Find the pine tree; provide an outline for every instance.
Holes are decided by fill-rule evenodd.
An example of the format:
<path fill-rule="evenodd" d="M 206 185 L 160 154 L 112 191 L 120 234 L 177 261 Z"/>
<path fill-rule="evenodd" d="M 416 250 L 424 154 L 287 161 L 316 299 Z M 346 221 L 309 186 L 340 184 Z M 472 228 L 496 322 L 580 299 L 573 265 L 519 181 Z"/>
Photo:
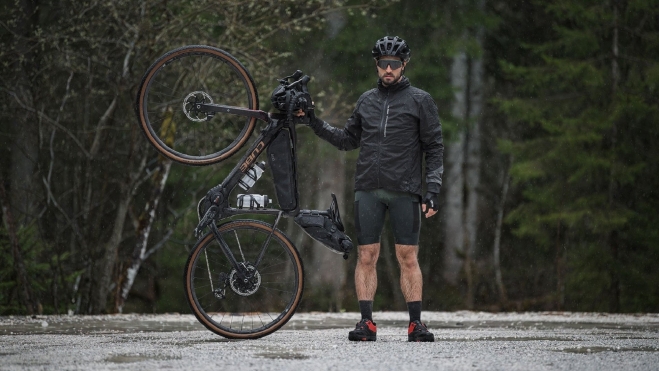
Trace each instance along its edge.
<path fill-rule="evenodd" d="M 499 101 L 500 108 L 520 129 L 519 140 L 502 144 L 502 148 L 514 155 L 516 161 L 512 169 L 513 180 L 523 188 L 524 199 L 506 219 L 514 225 L 517 237 L 532 239 L 536 244 L 532 248 L 557 253 L 556 300 L 564 303 L 567 309 L 580 310 L 633 311 L 658 309 L 659 276 L 653 268 L 659 260 L 658 238 L 654 228 L 659 202 L 654 188 L 657 183 L 659 152 L 654 144 L 659 137 L 658 94 L 657 87 L 659 72 L 659 4 L 655 1 L 586 1 L 574 2 L 561 0 L 535 4 L 553 26 L 543 39 L 525 46 L 531 55 L 525 63 L 517 64 L 502 61 L 502 68 L 516 85 L 510 98 Z"/>

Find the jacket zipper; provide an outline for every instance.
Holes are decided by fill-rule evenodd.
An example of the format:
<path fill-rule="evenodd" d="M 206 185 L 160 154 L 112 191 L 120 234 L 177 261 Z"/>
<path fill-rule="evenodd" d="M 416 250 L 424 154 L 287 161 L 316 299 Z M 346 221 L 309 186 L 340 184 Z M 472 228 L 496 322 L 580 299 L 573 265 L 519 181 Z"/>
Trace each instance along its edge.
<path fill-rule="evenodd" d="M 384 130 L 384 137 L 386 138 L 387 129 L 388 119 L 389 110 L 390 106 L 388 105 L 387 105 L 385 121 Z"/>
<path fill-rule="evenodd" d="M 380 126 L 380 132 L 381 134 L 384 130 L 384 137 L 386 137 L 386 124 L 388 120 L 389 105 L 388 104 L 389 93 L 387 91 L 387 95 L 385 99 L 384 103 L 382 107 L 382 112 Z"/>
<path fill-rule="evenodd" d="M 380 155 L 382 146 L 382 142 L 383 124 L 385 122 L 385 118 L 388 122 L 388 104 L 389 92 L 387 91 L 386 97 L 384 103 L 382 107 L 382 113 L 381 120 L 379 128 L 380 138 L 379 137 L 378 154 L 378 189 L 380 186 Z M 386 137 L 386 122 L 384 126 L 385 127 L 384 132 L 384 137 Z M 387 109 L 385 112 L 385 107 Z"/>

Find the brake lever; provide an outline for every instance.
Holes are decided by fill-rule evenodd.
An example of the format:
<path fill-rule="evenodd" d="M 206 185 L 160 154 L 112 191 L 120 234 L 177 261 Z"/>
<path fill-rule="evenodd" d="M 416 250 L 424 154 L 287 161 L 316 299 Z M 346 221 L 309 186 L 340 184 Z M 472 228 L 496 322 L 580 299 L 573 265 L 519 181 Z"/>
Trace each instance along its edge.
<path fill-rule="evenodd" d="M 283 82 L 287 82 L 289 78 L 290 79 L 296 80 L 300 79 L 301 76 L 303 76 L 303 72 L 300 70 L 295 70 L 297 71 L 293 74 L 289 76 L 284 77 L 279 81 Z"/>
<path fill-rule="evenodd" d="M 311 79 L 308 75 L 304 75 L 303 77 L 298 80 L 284 87 L 287 89 L 292 89 L 296 87 L 298 85 L 302 85 L 302 92 L 307 93 L 309 93 L 308 92 L 306 88 L 307 84 L 310 80 Z"/>

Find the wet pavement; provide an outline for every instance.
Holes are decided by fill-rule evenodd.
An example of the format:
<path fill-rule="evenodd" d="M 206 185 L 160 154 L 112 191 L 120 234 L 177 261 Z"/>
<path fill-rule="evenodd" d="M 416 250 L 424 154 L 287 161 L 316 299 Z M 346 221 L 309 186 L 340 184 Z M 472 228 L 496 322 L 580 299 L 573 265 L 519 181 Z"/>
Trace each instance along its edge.
<path fill-rule="evenodd" d="M 299 313 L 281 330 L 262 339 L 242 341 L 224 339 L 203 328 L 191 314 L 80 316 L 0 317 L 0 370 L 40 370 L 47 369 L 142 370 L 165 369 L 216 370 L 552 370 L 659 370 L 659 314 L 629 315 L 612 315 L 592 313 L 523 313 L 423 312 L 423 319 L 436 337 L 436 343 L 408 343 L 406 334 L 407 314 L 402 312 L 375 312 L 374 318 L 378 324 L 378 341 L 373 343 L 356 343 L 347 341 L 347 333 L 360 317 L 357 313 Z"/>

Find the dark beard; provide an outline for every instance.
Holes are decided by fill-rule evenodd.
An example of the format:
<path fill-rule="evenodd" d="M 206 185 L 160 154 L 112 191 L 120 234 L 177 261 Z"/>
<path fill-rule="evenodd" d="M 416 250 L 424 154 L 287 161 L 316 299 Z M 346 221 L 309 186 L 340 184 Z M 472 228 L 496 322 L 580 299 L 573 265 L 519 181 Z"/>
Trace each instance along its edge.
<path fill-rule="evenodd" d="M 382 85 L 386 87 L 393 85 L 399 82 L 401 79 L 403 75 L 402 72 L 396 79 L 389 84 L 386 84 L 382 78 L 380 80 L 382 81 Z"/>

